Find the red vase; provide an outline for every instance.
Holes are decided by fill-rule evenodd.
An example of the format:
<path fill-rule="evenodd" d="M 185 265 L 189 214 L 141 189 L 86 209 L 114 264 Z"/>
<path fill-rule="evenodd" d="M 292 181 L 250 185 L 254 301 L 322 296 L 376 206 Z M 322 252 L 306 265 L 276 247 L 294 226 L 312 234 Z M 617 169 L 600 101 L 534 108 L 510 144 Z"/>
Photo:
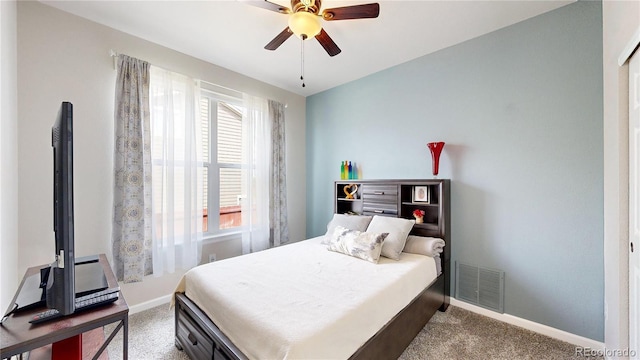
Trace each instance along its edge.
<path fill-rule="evenodd" d="M 440 155 L 445 144 L 445 142 L 431 142 L 427 144 L 427 145 L 431 152 L 432 158 L 432 172 L 434 176 L 438 175 L 439 167 L 439 161 Z"/>

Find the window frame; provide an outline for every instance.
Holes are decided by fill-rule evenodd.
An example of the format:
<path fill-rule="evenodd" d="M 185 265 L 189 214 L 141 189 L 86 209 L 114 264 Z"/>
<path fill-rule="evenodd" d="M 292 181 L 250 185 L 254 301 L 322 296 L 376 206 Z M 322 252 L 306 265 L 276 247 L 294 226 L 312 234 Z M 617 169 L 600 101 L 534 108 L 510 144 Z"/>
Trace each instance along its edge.
<path fill-rule="evenodd" d="M 222 163 L 218 163 L 218 104 L 223 103 L 240 108 L 241 113 L 244 107 L 242 98 L 232 96 L 219 93 L 211 90 L 201 89 L 200 100 L 207 99 L 209 108 L 208 114 L 209 118 L 208 121 L 209 129 L 208 140 L 209 150 L 207 156 L 209 162 L 202 161 L 202 166 L 207 170 L 207 201 L 206 205 L 207 213 L 207 232 L 203 231 L 203 239 L 206 240 L 226 237 L 230 235 L 242 233 L 249 228 L 245 225 L 241 225 L 236 227 L 225 229 L 220 229 L 220 183 L 221 185 L 220 173 L 221 169 L 242 169 L 244 164 Z M 216 216 L 212 216 L 211 209 L 216 209 Z"/>

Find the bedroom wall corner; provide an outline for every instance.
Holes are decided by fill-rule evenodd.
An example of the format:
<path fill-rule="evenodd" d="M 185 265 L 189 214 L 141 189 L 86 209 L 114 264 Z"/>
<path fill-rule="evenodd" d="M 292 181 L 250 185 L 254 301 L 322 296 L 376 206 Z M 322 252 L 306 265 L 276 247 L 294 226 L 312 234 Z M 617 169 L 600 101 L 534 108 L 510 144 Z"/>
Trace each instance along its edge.
<path fill-rule="evenodd" d="M 307 101 L 307 187 L 315 190 L 308 195 L 307 216 L 309 237 L 322 234 L 332 212 L 332 183 L 337 177 L 340 160 L 349 159 L 361 164 L 365 179 L 431 178 L 431 159 L 425 143 L 432 141 L 446 141 L 440 161 L 440 178 L 451 178 L 452 240 L 452 260 L 505 271 L 505 313 L 600 342 L 604 340 L 603 191 L 602 2 L 579 1 L 510 26 L 309 97 Z"/>
<path fill-rule="evenodd" d="M 304 172 L 305 97 L 295 94 L 179 52 L 54 8 L 38 1 L 18 1 L 17 6 L 18 63 L 17 68 L 17 109 L 21 116 L 18 125 L 18 174 L 20 181 L 17 204 L 19 216 L 18 226 L 21 236 L 20 251 L 17 261 L 19 273 L 30 266 L 49 262 L 53 256 L 52 207 L 48 205 L 51 198 L 51 158 L 50 129 L 62 100 L 74 103 L 74 185 L 76 256 L 102 253 L 111 258 L 112 181 L 113 163 L 113 115 L 116 71 L 109 53 L 110 49 L 147 61 L 152 64 L 239 91 L 275 100 L 287 105 L 286 111 L 287 163 L 289 219 L 291 238 L 297 240 L 305 239 L 305 216 L 306 206 Z M 178 275 L 169 274 L 165 276 L 125 286 L 124 294 L 130 306 L 153 300 L 174 290 Z"/>
<path fill-rule="evenodd" d="M 0 105 L 0 209 L 0 310 L 4 312 L 11 304 L 10 303 L 17 289 L 20 279 L 18 268 L 19 238 L 17 210 L 18 206 L 18 157 L 17 130 L 18 126 L 17 93 L 17 1 L 0 1 L 0 4 Z"/>

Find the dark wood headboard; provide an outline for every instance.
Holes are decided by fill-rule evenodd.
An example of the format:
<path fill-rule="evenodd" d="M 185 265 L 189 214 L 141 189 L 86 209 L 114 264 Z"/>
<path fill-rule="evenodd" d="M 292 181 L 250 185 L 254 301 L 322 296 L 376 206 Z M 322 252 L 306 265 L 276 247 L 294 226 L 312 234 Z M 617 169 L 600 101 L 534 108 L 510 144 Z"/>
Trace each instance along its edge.
<path fill-rule="evenodd" d="M 446 302 L 450 293 L 451 260 L 450 211 L 450 179 L 376 180 L 353 180 L 342 180 L 334 182 L 334 213 L 343 214 L 347 213 L 365 215 L 378 215 L 414 219 L 413 211 L 419 209 L 424 211 L 423 223 L 415 224 L 410 234 L 421 236 L 438 237 L 443 239 L 446 243 L 441 259 L 447 297 Z"/>

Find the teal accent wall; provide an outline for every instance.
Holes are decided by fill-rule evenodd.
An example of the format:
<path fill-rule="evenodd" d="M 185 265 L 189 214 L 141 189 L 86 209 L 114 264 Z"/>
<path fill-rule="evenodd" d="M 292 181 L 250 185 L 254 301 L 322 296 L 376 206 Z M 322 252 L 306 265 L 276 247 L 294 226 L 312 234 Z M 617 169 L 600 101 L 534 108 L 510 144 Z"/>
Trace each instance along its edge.
<path fill-rule="evenodd" d="M 432 141 L 446 141 L 440 163 L 440 177 L 452 179 L 452 260 L 506 271 L 505 308 L 506 313 L 598 341 L 603 341 L 604 304 L 603 239 L 603 147 L 602 6 L 600 2 L 580 1 L 525 21 L 312 96 L 307 98 L 307 237 L 324 234 L 333 210 L 333 181 L 339 179 L 340 161 L 351 160 L 361 166 L 364 179 L 431 178 L 431 158 L 425 143 Z"/>

